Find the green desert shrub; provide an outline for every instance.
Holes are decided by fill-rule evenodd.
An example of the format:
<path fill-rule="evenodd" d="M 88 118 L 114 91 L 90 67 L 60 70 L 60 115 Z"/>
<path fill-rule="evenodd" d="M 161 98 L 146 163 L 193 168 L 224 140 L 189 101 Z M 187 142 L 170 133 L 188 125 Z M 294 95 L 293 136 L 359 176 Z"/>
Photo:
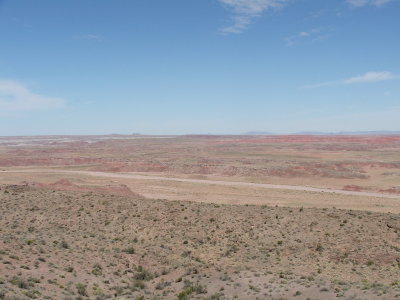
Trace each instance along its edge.
<path fill-rule="evenodd" d="M 152 279 L 153 279 L 154 276 L 147 270 L 143 268 L 143 267 L 139 265 L 136 269 L 136 274 L 135 272 L 134 279 L 137 280 L 148 281 Z"/>
<path fill-rule="evenodd" d="M 18 287 L 19 288 L 23 289 L 27 289 L 31 286 L 28 282 L 21 278 L 16 276 L 14 276 L 10 281 L 10 283 Z"/>
<path fill-rule="evenodd" d="M 203 294 L 207 293 L 207 289 L 205 287 L 198 283 L 193 284 L 189 281 L 185 281 L 184 284 L 184 288 L 177 296 L 179 300 L 185 300 L 190 299 L 192 294 Z"/>
<path fill-rule="evenodd" d="M 86 289 L 87 286 L 85 284 L 81 283 L 77 283 L 75 286 L 78 294 L 82 296 L 88 296 Z"/>

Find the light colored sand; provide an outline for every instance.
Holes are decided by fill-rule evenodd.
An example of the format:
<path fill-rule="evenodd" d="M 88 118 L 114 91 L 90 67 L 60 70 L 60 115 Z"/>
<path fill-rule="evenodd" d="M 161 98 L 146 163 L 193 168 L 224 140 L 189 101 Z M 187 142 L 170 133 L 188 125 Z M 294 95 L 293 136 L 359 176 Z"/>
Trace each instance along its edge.
<path fill-rule="evenodd" d="M 230 186 L 239 187 L 250 187 L 272 189 L 303 191 L 323 193 L 329 193 L 345 195 L 362 196 L 383 198 L 400 199 L 400 195 L 394 195 L 378 193 L 366 192 L 348 191 L 333 189 L 319 188 L 304 186 L 300 186 L 276 184 L 253 183 L 247 182 L 227 181 L 215 180 L 192 179 L 184 178 L 166 177 L 158 176 L 146 175 L 135 173 L 117 173 L 103 172 L 87 171 L 52 169 L 28 169 L 24 170 L 14 170 L 0 171 L 0 173 L 27 173 L 25 172 L 34 173 L 55 173 L 62 174 L 60 173 L 94 176 L 98 177 L 115 178 L 150 180 L 156 180 L 173 181 L 205 184 Z"/>

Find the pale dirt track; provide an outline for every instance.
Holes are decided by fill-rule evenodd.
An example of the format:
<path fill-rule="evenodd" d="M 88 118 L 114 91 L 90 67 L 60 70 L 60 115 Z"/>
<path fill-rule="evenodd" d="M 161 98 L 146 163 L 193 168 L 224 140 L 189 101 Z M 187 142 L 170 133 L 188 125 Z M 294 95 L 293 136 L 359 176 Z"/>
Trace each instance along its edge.
<path fill-rule="evenodd" d="M 68 174 L 74 174 L 108 178 L 140 179 L 141 180 L 157 180 L 168 181 L 183 182 L 216 185 L 239 187 L 249 187 L 270 189 L 291 190 L 309 192 L 328 193 L 345 195 L 362 196 L 383 198 L 400 199 L 400 195 L 394 195 L 378 193 L 367 192 L 347 191 L 334 189 L 318 188 L 303 186 L 286 185 L 257 183 L 243 182 L 212 180 L 193 179 L 166 177 L 149 175 L 145 175 L 134 173 L 117 173 L 103 172 L 87 171 L 51 169 L 28 169 L 26 170 L 16 170 L 0 171 L 0 173 L 45 173 Z"/>

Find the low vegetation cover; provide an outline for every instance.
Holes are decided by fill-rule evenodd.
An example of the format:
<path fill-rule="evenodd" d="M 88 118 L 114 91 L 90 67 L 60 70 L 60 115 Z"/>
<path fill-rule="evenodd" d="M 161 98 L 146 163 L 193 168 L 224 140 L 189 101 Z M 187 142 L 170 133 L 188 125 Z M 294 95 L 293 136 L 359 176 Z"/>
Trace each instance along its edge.
<path fill-rule="evenodd" d="M 58 191 L 22 185 L 2 185 L 0 192 L 0 299 L 338 299 L 394 299 L 400 296 L 400 215 L 333 209 L 289 208 L 243 205 L 225 205 L 146 199 L 139 196 L 120 196 L 91 192 Z"/>

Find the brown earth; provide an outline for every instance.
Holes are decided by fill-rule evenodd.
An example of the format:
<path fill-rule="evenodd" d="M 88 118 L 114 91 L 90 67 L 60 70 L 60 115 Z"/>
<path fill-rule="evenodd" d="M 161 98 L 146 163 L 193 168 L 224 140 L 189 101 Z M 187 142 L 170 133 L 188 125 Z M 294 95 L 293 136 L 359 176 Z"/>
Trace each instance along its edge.
<path fill-rule="evenodd" d="M 356 185 L 373 192 L 383 192 L 392 193 L 400 184 L 399 177 L 390 175 L 400 173 L 400 136 L 309 136 L 176 136 L 163 137 L 133 136 L 92 136 L 70 137 L 26 137 L 0 138 L 0 168 L 27 167 L 63 167 L 68 166 L 83 170 L 114 172 L 142 172 L 170 176 L 189 176 L 202 175 L 213 177 L 235 179 L 242 181 L 265 183 L 283 183 L 297 185 L 308 185 L 316 187 L 341 188 L 352 185 Z"/>
<path fill-rule="evenodd" d="M 400 215 L 331 209 L 298 209 L 261 206 L 221 205 L 189 202 L 141 199 L 137 197 L 109 195 L 95 192 L 55 191 L 27 185 L 1 186 L 0 195 L 0 294 L 5 299 L 107 299 L 352 299 L 396 299 L 400 294 L 400 243 Z M 63 186 L 70 186 L 69 181 L 63 181 Z"/>
<path fill-rule="evenodd" d="M 134 196 L 144 198 L 142 195 L 137 194 L 133 192 L 125 185 L 120 185 L 116 186 L 111 185 L 99 186 L 92 186 L 78 185 L 71 182 L 70 180 L 64 178 L 52 183 L 48 184 L 42 183 L 26 183 L 33 186 L 37 186 L 41 188 L 46 189 L 61 191 L 68 191 L 91 192 L 97 192 L 105 194 L 115 195 L 122 196 Z"/>
<path fill-rule="evenodd" d="M 400 136 L 113 136 L 98 136 L 0 137 L 0 300 L 41 299 L 84 300 L 93 299 L 310 299 L 400 299 Z"/>

